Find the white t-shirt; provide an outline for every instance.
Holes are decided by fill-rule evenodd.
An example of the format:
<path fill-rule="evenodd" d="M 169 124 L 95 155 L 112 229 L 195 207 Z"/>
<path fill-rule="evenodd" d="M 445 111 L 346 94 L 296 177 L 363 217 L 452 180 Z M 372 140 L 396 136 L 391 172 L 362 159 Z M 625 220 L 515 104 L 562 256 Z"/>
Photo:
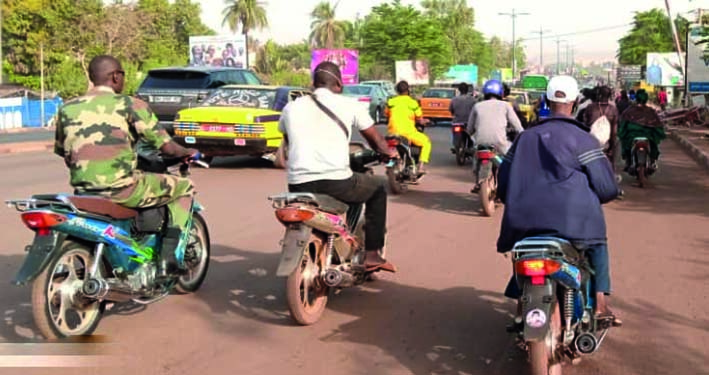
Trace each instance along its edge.
<path fill-rule="evenodd" d="M 313 91 L 319 101 L 339 118 L 348 129 L 350 137 L 347 137 L 341 127 L 316 105 L 310 96 L 303 96 L 288 104 L 282 111 L 279 123 L 279 131 L 288 136 L 287 177 L 289 184 L 299 184 L 319 180 L 342 180 L 352 177 L 352 172 L 349 166 L 349 144 L 353 131 L 363 131 L 374 125 L 374 121 L 366 110 L 355 99 L 334 93 L 327 89 L 320 88 Z"/>

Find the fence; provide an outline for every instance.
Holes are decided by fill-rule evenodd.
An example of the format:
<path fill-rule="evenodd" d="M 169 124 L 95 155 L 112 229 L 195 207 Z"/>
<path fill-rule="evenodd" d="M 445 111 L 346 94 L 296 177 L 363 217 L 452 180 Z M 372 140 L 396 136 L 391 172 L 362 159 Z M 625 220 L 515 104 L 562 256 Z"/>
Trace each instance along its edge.
<path fill-rule="evenodd" d="M 61 98 L 57 97 L 44 100 L 44 118 L 42 118 L 41 107 L 41 99 L 31 99 L 27 97 L 17 97 L 15 98 L 4 98 L 0 99 L 0 129 L 4 130 L 23 127 L 41 127 L 46 125 L 53 117 L 63 102 Z"/>

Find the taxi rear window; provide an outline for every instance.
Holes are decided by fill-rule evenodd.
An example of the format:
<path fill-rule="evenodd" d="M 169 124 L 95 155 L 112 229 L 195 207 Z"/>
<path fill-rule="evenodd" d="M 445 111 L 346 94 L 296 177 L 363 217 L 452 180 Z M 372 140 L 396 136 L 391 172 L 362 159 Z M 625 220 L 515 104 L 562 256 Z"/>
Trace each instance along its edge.
<path fill-rule="evenodd" d="M 205 105 L 212 106 L 226 106 L 265 109 L 273 109 L 276 99 L 276 91 L 272 89 L 240 88 L 222 88 L 217 90 L 205 100 Z"/>

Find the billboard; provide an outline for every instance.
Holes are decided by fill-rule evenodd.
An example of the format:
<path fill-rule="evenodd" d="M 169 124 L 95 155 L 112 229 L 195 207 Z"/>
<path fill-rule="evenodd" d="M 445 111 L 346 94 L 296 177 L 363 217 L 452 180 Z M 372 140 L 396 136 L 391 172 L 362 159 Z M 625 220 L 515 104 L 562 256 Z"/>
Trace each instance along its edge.
<path fill-rule="evenodd" d="M 646 80 L 649 85 L 669 86 L 684 86 L 684 80 L 680 61 L 678 53 L 670 52 L 668 53 L 648 53 L 647 57 Z"/>
<path fill-rule="evenodd" d="M 709 93 L 709 27 L 701 26 L 698 25 L 691 28 L 688 34 L 686 51 L 687 51 L 686 60 L 688 88 L 690 93 Z"/>
<path fill-rule="evenodd" d="M 396 61 L 395 65 L 396 73 L 396 81 L 406 80 L 410 85 L 429 85 L 429 66 L 427 61 L 419 60 L 412 61 L 408 60 L 406 61 Z"/>
<path fill-rule="evenodd" d="M 621 65 L 617 67 L 616 76 L 618 80 L 621 80 L 625 82 L 631 83 L 640 82 L 643 78 L 643 70 L 641 65 Z"/>
<path fill-rule="evenodd" d="M 219 36 L 192 36 L 189 38 L 190 58 L 190 66 L 227 66 L 239 68 L 247 68 L 246 63 L 246 43 L 244 35 L 221 35 Z"/>
<path fill-rule="evenodd" d="M 311 66 L 311 72 L 314 72 L 317 65 L 324 61 L 329 61 L 335 63 L 340 68 L 343 84 L 356 84 L 359 82 L 358 75 L 358 51 L 349 49 L 319 49 L 312 51 Z"/>

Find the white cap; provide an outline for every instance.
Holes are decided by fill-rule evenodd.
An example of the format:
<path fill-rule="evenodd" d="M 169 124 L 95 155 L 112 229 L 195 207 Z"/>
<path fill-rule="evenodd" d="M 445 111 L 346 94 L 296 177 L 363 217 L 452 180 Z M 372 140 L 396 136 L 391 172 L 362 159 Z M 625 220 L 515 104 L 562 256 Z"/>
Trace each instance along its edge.
<path fill-rule="evenodd" d="M 579 95 L 578 83 L 572 76 L 554 76 L 549 82 L 547 88 L 547 99 L 554 102 L 561 103 L 573 103 Z"/>

